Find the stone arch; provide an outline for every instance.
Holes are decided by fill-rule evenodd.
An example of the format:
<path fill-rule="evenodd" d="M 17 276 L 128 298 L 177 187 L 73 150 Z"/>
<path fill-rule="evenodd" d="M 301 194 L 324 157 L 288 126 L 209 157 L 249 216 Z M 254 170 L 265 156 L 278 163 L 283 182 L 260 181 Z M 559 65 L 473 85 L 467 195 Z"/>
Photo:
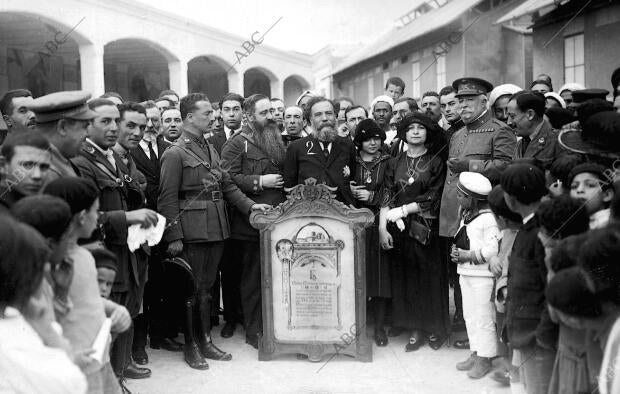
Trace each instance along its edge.
<path fill-rule="evenodd" d="M 228 73 L 236 73 L 231 65 L 222 59 L 214 55 L 198 55 L 188 62 L 187 68 L 188 88 L 188 92 L 201 92 L 206 94 L 212 102 L 218 102 L 224 95 L 230 91 L 228 79 Z"/>
<path fill-rule="evenodd" d="M 76 20 L 75 25 L 71 26 L 52 18 L 28 12 L 0 12 L 0 36 L 3 40 L 0 44 L 0 53 L 5 53 L 6 58 L 3 63 L 7 66 L 3 71 L 0 65 L 0 91 L 21 88 L 29 89 L 35 97 L 61 90 L 76 90 L 81 88 L 79 45 L 91 43 L 81 32 L 79 25 L 82 20 Z"/>
<path fill-rule="evenodd" d="M 297 98 L 306 90 L 310 89 L 310 84 L 302 77 L 298 75 L 291 75 L 284 79 L 283 84 L 283 98 L 286 105 L 294 105 Z"/>
<path fill-rule="evenodd" d="M 275 74 L 263 67 L 252 67 L 245 71 L 244 76 L 244 96 L 247 97 L 253 94 L 260 93 L 272 97 L 272 86 L 278 82 L 278 79 Z"/>
<path fill-rule="evenodd" d="M 107 43 L 104 47 L 104 69 L 105 91 L 117 91 L 125 100 L 142 101 L 155 98 L 163 89 L 169 89 L 170 82 L 169 73 L 169 64 L 178 60 L 176 56 L 165 48 L 154 42 L 140 38 L 122 38 Z"/>

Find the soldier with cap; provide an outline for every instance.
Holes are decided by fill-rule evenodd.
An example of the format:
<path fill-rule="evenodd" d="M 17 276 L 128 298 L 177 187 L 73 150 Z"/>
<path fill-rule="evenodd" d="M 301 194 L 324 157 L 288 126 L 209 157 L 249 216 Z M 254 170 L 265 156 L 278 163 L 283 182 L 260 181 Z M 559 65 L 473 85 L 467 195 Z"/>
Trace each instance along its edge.
<path fill-rule="evenodd" d="M 120 120 L 120 115 L 115 103 L 106 99 L 96 99 L 87 104 L 95 116 L 88 131 L 89 138 L 83 144 L 78 156 L 71 160 L 81 176 L 92 180 L 98 188 L 100 196 L 100 231 L 96 231 L 93 240 L 103 241 L 106 247 L 118 257 L 118 270 L 112 290 L 111 299 L 115 302 L 126 307 L 133 318 L 137 317 L 141 305 L 146 277 L 147 263 L 147 252 L 141 248 L 132 253 L 127 246 L 127 234 L 129 225 L 139 224 L 144 228 L 157 224 L 157 215 L 153 210 L 143 208 L 145 199 L 137 180 L 133 179 L 129 169 L 120 156 L 111 149 L 118 139 L 118 129 L 117 124 Z M 151 371 L 146 368 L 139 368 L 131 358 L 133 328 L 118 336 L 113 345 L 111 357 L 112 367 L 117 375 L 133 379 L 150 377 Z"/>
<path fill-rule="evenodd" d="M 51 162 L 48 178 L 48 182 L 64 176 L 77 176 L 78 172 L 70 160 L 77 155 L 87 135 L 87 131 L 91 121 L 95 117 L 95 113 L 91 111 L 86 103 L 91 95 L 84 91 L 62 91 L 46 95 L 33 100 L 29 105 L 29 109 L 35 113 L 36 127 L 48 140 L 50 144 Z"/>
<path fill-rule="evenodd" d="M 609 94 L 609 91 L 602 89 L 586 89 L 576 90 L 572 91 L 572 102 L 567 105 L 567 109 L 568 109 L 572 112 L 575 117 L 578 113 L 578 108 L 587 100 L 594 99 L 596 98 L 605 100 L 607 95 Z M 566 128 L 575 126 L 573 123 L 572 126 L 565 125 Z"/>
<path fill-rule="evenodd" d="M 459 174 L 467 171 L 481 173 L 490 179 L 497 178 L 498 173 L 510 163 L 516 148 L 516 137 L 513 131 L 504 123 L 494 118 L 487 108 L 487 95 L 493 88 L 492 84 L 480 78 L 465 77 L 455 80 L 452 85 L 457 91 L 456 95 L 461 111 L 461 118 L 466 125 L 452 136 L 449 147 L 449 158 L 447 164 L 448 169 L 441 201 L 439 225 L 439 232 L 440 236 L 450 239 L 455 235 L 459 224 L 457 194 L 457 182 Z M 453 277 L 456 309 L 455 320 L 462 321 L 462 310 L 460 292 L 457 278 Z M 456 341 L 455 347 L 468 346 L 464 342 Z M 446 243 L 443 248 L 449 247 Z"/>
<path fill-rule="evenodd" d="M 222 256 L 224 247 L 224 242 L 230 235 L 227 207 L 225 200 L 244 214 L 248 214 L 252 210 L 265 210 L 268 206 L 264 204 L 257 204 L 246 196 L 235 184 L 226 170 L 221 167 L 219 155 L 212 144 L 204 140 L 204 131 L 208 129 L 213 117 L 211 104 L 206 96 L 200 93 L 193 93 L 181 98 L 180 107 L 183 122 L 181 137 L 162 154 L 161 162 L 160 191 L 158 201 L 158 210 L 170 221 L 163 237 L 168 244 L 167 252 L 173 257 L 182 254 L 191 267 L 196 281 L 196 291 L 193 298 L 195 318 L 193 322 L 196 342 L 188 341 L 184 346 L 184 358 L 191 368 L 204 370 L 209 368 L 205 358 L 222 361 L 229 361 L 233 356 L 214 346 L 210 333 L 211 292 Z"/>

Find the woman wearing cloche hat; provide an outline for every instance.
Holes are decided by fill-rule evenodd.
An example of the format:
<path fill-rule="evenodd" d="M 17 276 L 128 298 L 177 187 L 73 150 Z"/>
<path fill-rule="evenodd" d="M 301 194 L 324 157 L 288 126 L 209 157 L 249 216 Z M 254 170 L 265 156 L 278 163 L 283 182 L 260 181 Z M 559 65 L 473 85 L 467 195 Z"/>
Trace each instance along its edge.
<path fill-rule="evenodd" d="M 438 230 L 438 213 L 441 197 L 441 192 L 446 175 L 445 160 L 441 157 L 443 140 L 442 130 L 425 115 L 417 113 L 406 116 L 399 124 L 397 136 L 408 143 L 408 149 L 392 160 L 386 172 L 387 182 L 390 187 L 391 199 L 382 207 L 380 227 L 382 248 L 393 249 L 391 254 L 393 325 L 398 330 L 389 332 L 395 335 L 402 329 L 409 330 L 409 340 L 405 351 L 414 351 L 428 341 L 431 348 L 438 350 L 447 337 L 448 315 L 448 294 L 447 267 L 441 263 Z M 387 222 L 389 233 L 385 231 Z"/>

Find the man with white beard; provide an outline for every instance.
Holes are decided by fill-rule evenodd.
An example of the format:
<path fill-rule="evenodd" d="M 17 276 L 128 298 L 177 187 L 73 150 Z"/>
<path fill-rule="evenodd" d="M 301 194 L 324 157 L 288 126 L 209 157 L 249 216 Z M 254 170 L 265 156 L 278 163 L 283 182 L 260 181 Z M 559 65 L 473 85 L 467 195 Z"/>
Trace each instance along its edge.
<path fill-rule="evenodd" d="M 277 122 L 272 111 L 272 103 L 266 95 L 255 94 L 244 100 L 243 107 L 248 123 L 222 147 L 222 167 L 227 169 L 233 181 L 241 191 L 258 203 L 276 206 L 284 200 L 282 169 L 285 153 L 285 149 Z M 262 331 L 261 277 L 259 232 L 249 224 L 249 212 L 234 210 L 231 214 L 231 239 L 239 252 L 238 258 L 241 264 L 240 287 L 240 296 L 247 343 L 256 348 Z M 223 265 L 233 263 L 230 261 L 222 261 Z"/>
<path fill-rule="evenodd" d="M 324 97 L 312 97 L 308 102 L 305 109 L 306 117 L 310 121 L 312 128 L 312 134 L 290 143 L 287 150 L 284 165 L 284 187 L 292 187 L 298 184 L 304 184 L 306 179 L 315 178 L 318 183 L 324 183 L 329 186 L 338 188 L 337 198 L 348 205 L 355 202 L 349 186 L 351 175 L 355 173 L 356 157 L 356 149 L 350 139 L 337 138 L 336 116 L 335 105 L 331 100 Z"/>

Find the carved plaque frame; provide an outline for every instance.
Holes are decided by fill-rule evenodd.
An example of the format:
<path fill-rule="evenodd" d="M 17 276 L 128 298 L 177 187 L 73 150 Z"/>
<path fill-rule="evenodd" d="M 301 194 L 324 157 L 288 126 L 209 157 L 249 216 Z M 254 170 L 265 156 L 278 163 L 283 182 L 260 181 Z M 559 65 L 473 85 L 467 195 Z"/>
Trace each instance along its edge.
<path fill-rule="evenodd" d="M 250 217 L 250 225 L 260 230 L 262 288 L 263 335 L 259 341 L 259 360 L 267 361 L 283 354 L 305 354 L 310 361 L 318 362 L 328 354 L 345 354 L 366 362 L 372 361 L 372 344 L 366 333 L 365 228 L 373 223 L 375 215 L 368 209 L 357 209 L 334 199 L 334 189 L 322 184 L 317 185 L 315 179 L 309 178 L 304 185 L 297 185 L 291 189 L 285 202 L 266 212 L 253 212 Z M 301 317 L 296 320 L 289 311 L 285 324 L 278 323 L 274 314 L 274 287 L 276 297 L 290 303 L 288 311 L 292 310 L 294 298 L 293 284 L 284 282 L 293 276 L 291 270 L 313 263 L 335 281 L 325 285 L 325 294 L 336 294 L 336 305 L 331 305 L 330 297 L 325 296 L 327 305 L 314 305 L 317 297 L 303 298 L 310 309 L 316 306 L 327 310 L 326 314 L 334 314 L 328 323 L 313 324 Z M 289 330 L 300 329 L 320 331 L 330 329 L 332 334 L 329 339 L 289 338 L 278 338 L 276 331 L 277 325 L 284 326 Z M 272 240 L 274 232 L 278 234 L 278 225 L 289 225 L 294 218 L 296 233 L 289 239 Z M 350 264 L 350 258 L 345 262 L 341 261 L 341 255 L 348 243 L 343 238 L 353 241 L 347 250 L 353 253 L 353 269 L 342 264 Z M 274 246 L 278 242 L 287 243 L 287 255 L 274 258 Z M 348 229 L 351 234 L 334 233 L 327 230 L 319 223 L 331 223 L 338 229 Z M 349 284 L 352 275 L 354 292 L 342 292 L 339 284 L 341 280 Z M 341 296 L 347 303 L 355 305 L 354 320 L 352 311 L 342 311 Z M 282 275 L 274 275 L 274 264 L 281 264 Z M 348 318 L 343 321 L 341 313 L 348 314 Z M 336 338 L 333 333 L 340 333 Z"/>

